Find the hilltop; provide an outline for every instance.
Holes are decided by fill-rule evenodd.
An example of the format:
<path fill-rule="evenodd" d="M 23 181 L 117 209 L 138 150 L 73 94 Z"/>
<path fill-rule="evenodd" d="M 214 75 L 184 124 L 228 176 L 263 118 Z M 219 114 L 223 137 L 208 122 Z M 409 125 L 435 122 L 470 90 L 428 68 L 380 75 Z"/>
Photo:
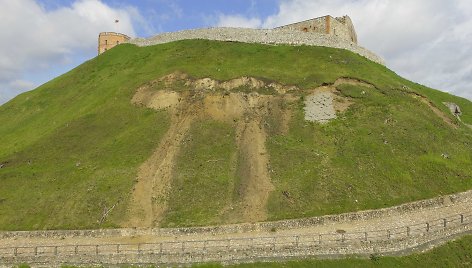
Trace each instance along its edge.
<path fill-rule="evenodd" d="M 472 189 L 472 131 L 467 125 L 472 123 L 472 105 L 470 101 L 405 80 L 387 68 L 350 51 L 324 47 L 251 44 L 202 40 L 185 40 L 141 48 L 130 44 L 120 45 L 30 92 L 24 93 L 0 107 L 0 135 L 2 139 L 0 152 L 0 230 L 63 229 L 111 227 L 193 226 L 297 218 L 391 206 L 411 201 Z M 455 117 L 444 103 L 456 103 L 462 111 L 461 117 Z"/>

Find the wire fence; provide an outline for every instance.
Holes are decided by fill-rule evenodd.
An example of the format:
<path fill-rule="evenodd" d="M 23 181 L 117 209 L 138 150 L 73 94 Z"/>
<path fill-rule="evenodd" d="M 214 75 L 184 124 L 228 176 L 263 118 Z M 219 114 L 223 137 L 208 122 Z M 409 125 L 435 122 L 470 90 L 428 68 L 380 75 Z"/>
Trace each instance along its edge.
<path fill-rule="evenodd" d="M 157 243 L 111 244 L 83 245 L 51 245 L 29 246 L 0 247 L 0 257 L 25 257 L 44 256 L 48 257 L 57 256 L 88 255 L 86 256 L 118 254 L 189 254 L 198 253 L 202 254 L 235 251 L 246 251 L 292 249 L 326 246 L 333 247 L 385 241 L 396 241 L 418 237 L 464 226 L 472 225 L 472 212 L 451 215 L 423 223 L 393 228 L 360 232 L 347 232 L 340 230 L 334 233 L 325 233 L 305 235 L 279 235 L 221 239 L 174 241 L 165 241 Z"/>

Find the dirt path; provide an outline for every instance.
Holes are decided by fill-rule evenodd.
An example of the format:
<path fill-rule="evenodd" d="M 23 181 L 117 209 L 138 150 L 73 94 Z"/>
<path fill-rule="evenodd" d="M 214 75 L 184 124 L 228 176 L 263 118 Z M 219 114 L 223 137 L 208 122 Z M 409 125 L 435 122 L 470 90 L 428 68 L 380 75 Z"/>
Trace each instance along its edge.
<path fill-rule="evenodd" d="M 180 149 L 181 144 L 192 123 L 195 118 L 195 114 L 188 110 L 184 104 L 179 102 L 179 94 L 172 91 L 150 91 L 148 86 L 144 86 L 138 89 L 131 102 L 136 105 L 140 105 L 157 110 L 162 109 L 168 109 L 171 115 L 171 124 L 168 130 L 151 156 L 140 166 L 135 187 L 132 194 L 132 200 L 129 210 L 129 219 L 122 226 L 148 228 L 157 226 L 162 219 L 167 206 L 168 193 L 170 188 L 176 157 Z"/>
<path fill-rule="evenodd" d="M 152 155 L 139 169 L 137 181 L 133 194 L 132 204 L 130 209 L 131 213 L 130 221 L 124 226 L 143 227 L 148 227 L 157 226 L 162 217 L 167 207 L 167 199 L 173 172 L 173 169 L 176 157 L 180 149 L 181 143 L 189 129 L 194 118 L 188 114 L 181 116 L 177 116 L 173 119 L 169 129 L 161 141 L 158 147 Z"/>

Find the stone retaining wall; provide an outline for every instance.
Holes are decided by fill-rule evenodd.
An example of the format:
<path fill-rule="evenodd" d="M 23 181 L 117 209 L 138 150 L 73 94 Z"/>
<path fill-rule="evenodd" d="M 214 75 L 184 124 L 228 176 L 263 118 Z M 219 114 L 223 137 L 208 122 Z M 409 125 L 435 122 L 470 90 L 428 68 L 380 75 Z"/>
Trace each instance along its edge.
<path fill-rule="evenodd" d="M 141 46 L 148 46 L 182 40 L 193 39 L 200 39 L 224 41 L 242 42 L 247 43 L 275 44 L 298 45 L 321 46 L 330 47 L 349 50 L 377 63 L 385 65 L 383 59 L 366 49 L 344 39 L 331 35 L 316 33 L 308 33 L 283 29 L 257 29 L 235 28 L 213 28 L 189 30 L 160 34 L 156 36 L 148 38 L 138 38 L 130 40 L 129 43 Z"/>
<path fill-rule="evenodd" d="M 389 232 L 386 236 L 363 239 L 362 237 L 349 239 L 342 237 L 330 240 L 324 240 L 308 236 L 300 237 L 296 236 L 279 238 L 273 237 L 250 239 L 218 240 L 175 242 L 173 246 L 169 247 L 170 243 L 131 245 L 111 245 L 91 246 L 86 250 L 63 246 L 58 251 L 58 247 L 16 248 L 10 252 L 0 251 L 0 267 L 10 267 L 14 264 L 27 263 L 34 267 L 59 267 L 64 264 L 84 266 L 91 265 L 104 265 L 111 267 L 127 264 L 144 265 L 152 264 L 157 265 L 185 265 L 210 262 L 235 263 L 281 260 L 302 257 L 333 258 L 345 256 L 397 255 L 404 255 L 416 251 L 421 251 L 441 244 L 450 239 L 466 234 L 470 234 L 472 230 L 472 220 L 467 222 L 451 221 L 448 226 L 438 226 L 432 229 L 427 229 L 414 235 L 398 232 L 391 236 Z M 127 248 L 126 246 L 134 246 L 134 248 Z"/>
<path fill-rule="evenodd" d="M 319 233 L 299 235 L 295 233 L 287 235 L 277 231 L 336 222 L 349 222 L 365 219 L 372 219 L 388 216 L 398 216 L 405 212 L 418 211 L 425 208 L 437 208 L 470 201 L 472 197 L 472 191 L 462 193 L 456 194 L 405 204 L 391 208 L 302 219 L 250 224 L 238 224 L 223 226 L 189 228 L 82 230 L 66 231 L 0 232 L 0 238 L 20 238 L 39 237 L 44 238 L 127 236 L 137 235 L 176 236 L 185 237 L 186 234 L 202 234 L 203 240 L 195 240 L 191 238 L 152 243 L 124 244 L 45 245 L 0 247 L 0 267 L 7 267 L 19 263 L 28 263 L 36 267 L 58 267 L 64 263 L 85 265 L 94 264 L 118 265 L 123 264 L 149 264 L 178 265 L 205 262 L 219 262 L 230 263 L 249 262 L 313 256 L 318 258 L 337 257 L 348 255 L 368 256 L 372 254 L 387 255 L 399 255 L 409 253 L 415 250 L 428 248 L 440 244 L 449 239 L 472 232 L 472 212 L 466 208 L 461 214 L 447 215 L 437 215 L 438 219 L 429 219 L 424 222 L 410 225 L 352 232 Z M 213 235 L 228 234 L 254 230 L 266 231 L 265 235 L 254 235 L 246 234 L 240 237 L 226 238 L 212 238 Z M 272 228 L 281 228 L 274 232 L 270 232 Z"/>
<path fill-rule="evenodd" d="M 5 238 L 34 238 L 32 237 L 45 238 L 80 237 L 101 237 L 114 236 L 151 235 L 170 236 L 190 234 L 202 234 L 210 236 L 213 235 L 230 234 L 257 231 L 270 232 L 275 229 L 279 231 L 326 224 L 333 223 L 350 222 L 368 219 L 372 219 L 429 208 L 441 207 L 456 203 L 472 200 L 472 190 L 465 192 L 424 200 L 408 203 L 397 206 L 381 209 L 322 216 L 299 219 L 254 223 L 235 224 L 216 226 L 199 227 L 177 228 L 162 228 L 146 229 L 132 228 L 110 229 L 84 230 L 57 230 L 35 231 L 14 231 L 0 232 L 0 239 Z"/>

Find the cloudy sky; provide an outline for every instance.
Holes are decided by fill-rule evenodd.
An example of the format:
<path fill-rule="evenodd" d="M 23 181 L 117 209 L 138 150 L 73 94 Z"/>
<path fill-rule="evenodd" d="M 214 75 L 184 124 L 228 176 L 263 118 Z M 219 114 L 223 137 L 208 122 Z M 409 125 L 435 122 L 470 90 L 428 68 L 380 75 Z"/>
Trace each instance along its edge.
<path fill-rule="evenodd" d="M 373 51 L 385 59 L 389 68 L 408 79 L 467 98 L 472 100 L 472 0 L 279 0 L 144 0 L 140 1 L 120 0 L 0 0 L 0 96 L 0 104 L 27 90 L 31 90 L 49 80 L 96 56 L 98 33 L 102 31 L 118 31 L 134 37 L 148 37 L 159 33 L 186 29 L 219 26 L 269 28 L 328 14 L 335 16 L 349 15 L 353 20 L 361 45 Z"/>

